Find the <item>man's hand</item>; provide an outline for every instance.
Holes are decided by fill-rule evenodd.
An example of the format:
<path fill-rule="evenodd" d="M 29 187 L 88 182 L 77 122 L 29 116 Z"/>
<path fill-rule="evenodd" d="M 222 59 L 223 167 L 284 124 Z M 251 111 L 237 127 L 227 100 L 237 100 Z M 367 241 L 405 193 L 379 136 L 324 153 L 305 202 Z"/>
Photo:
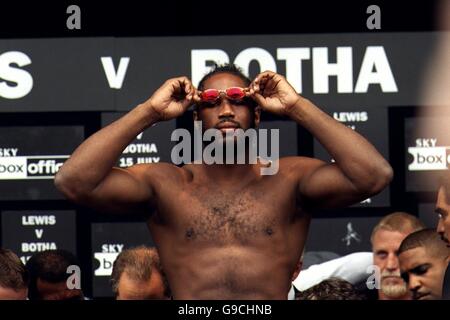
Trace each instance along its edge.
<path fill-rule="evenodd" d="M 156 115 L 158 121 L 166 121 L 177 117 L 183 114 L 189 107 L 192 103 L 194 98 L 198 95 L 196 88 L 192 84 L 190 80 L 186 77 L 180 77 L 167 80 L 152 96 L 151 98 L 144 103 L 152 114 Z"/>
<path fill-rule="evenodd" d="M 301 97 L 297 93 L 294 88 L 290 85 L 284 77 L 276 73 L 270 71 L 266 71 L 259 74 L 250 85 L 247 95 L 253 98 L 264 110 L 281 115 L 288 115 L 291 109 Z"/>

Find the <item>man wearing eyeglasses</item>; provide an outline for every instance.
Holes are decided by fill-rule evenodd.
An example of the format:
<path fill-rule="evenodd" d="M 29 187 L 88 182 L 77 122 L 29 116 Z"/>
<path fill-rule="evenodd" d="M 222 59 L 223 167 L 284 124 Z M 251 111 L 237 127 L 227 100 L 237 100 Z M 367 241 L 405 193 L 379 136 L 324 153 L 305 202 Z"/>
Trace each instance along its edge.
<path fill-rule="evenodd" d="M 226 65 L 217 67 L 202 79 L 197 90 L 187 77 L 169 79 L 146 101 L 115 122 L 94 134 L 78 147 L 56 176 L 55 184 L 70 200 L 99 210 L 126 214 L 145 213 L 151 233 L 160 254 L 162 266 L 166 272 L 174 299 L 286 299 L 291 285 L 291 276 L 299 259 L 306 240 L 311 214 L 317 209 L 349 206 L 380 192 L 392 179 L 392 168 L 366 139 L 324 113 L 310 101 L 297 94 L 283 76 L 269 71 L 261 73 L 252 82 L 234 66 Z M 301 157 L 278 158 L 279 171 L 272 175 L 262 175 L 260 169 L 267 164 L 261 162 L 241 164 L 189 164 L 179 167 L 169 163 L 141 164 L 125 169 L 113 167 L 123 150 L 139 133 L 157 122 L 173 119 L 183 114 L 192 103 L 196 105 L 195 120 L 200 120 L 204 129 L 214 128 L 224 136 L 239 129 L 246 130 L 259 126 L 261 110 L 288 117 L 308 130 L 327 150 L 336 161 L 330 164 L 316 159 Z"/>

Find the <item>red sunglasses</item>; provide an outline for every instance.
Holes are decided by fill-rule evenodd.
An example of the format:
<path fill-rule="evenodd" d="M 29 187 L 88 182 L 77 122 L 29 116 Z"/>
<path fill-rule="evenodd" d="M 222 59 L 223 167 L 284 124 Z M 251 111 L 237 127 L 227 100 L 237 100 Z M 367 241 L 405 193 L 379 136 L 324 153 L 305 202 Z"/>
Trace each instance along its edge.
<path fill-rule="evenodd" d="M 215 102 L 219 99 L 221 94 L 224 93 L 228 99 L 235 100 L 241 100 L 245 97 L 245 93 L 246 89 L 239 87 L 231 87 L 224 90 L 212 89 L 208 89 L 201 92 L 201 100 L 204 102 Z"/>

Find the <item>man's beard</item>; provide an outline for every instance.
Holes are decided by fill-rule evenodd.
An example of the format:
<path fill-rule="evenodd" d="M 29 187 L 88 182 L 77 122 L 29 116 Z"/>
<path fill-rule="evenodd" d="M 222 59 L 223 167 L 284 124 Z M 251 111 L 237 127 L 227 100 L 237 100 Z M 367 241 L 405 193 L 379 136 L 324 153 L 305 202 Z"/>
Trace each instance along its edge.
<path fill-rule="evenodd" d="M 386 297 L 394 299 L 397 299 L 405 296 L 408 292 L 407 284 L 402 280 L 398 274 L 386 272 L 382 274 L 381 289 L 381 290 Z M 392 276 L 399 277 L 402 281 L 401 283 L 391 284 L 382 284 L 384 283 L 383 279 L 388 276 Z"/>
<path fill-rule="evenodd" d="M 384 295 L 390 298 L 400 298 L 406 295 L 408 290 L 407 289 L 406 284 L 390 284 L 388 285 L 383 285 L 382 284 L 381 289 Z"/>

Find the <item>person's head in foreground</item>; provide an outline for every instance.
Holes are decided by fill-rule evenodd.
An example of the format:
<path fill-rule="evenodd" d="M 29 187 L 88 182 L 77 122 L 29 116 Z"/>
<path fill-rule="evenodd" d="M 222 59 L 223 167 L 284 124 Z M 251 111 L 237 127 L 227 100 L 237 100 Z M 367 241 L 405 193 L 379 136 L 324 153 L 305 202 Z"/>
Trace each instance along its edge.
<path fill-rule="evenodd" d="M 78 259 L 69 251 L 59 249 L 57 250 L 50 250 L 37 253 L 30 258 L 26 264 L 26 268 L 29 274 L 30 279 L 29 288 L 29 300 L 84 300 L 82 290 L 67 284 L 70 276 L 74 273 L 69 266 L 80 266 Z"/>
<path fill-rule="evenodd" d="M 449 216 L 450 210 L 450 175 L 447 173 L 441 177 L 440 186 L 438 193 L 435 212 L 439 215 L 439 219 L 437 227 L 437 231 L 441 236 L 443 240 L 447 243 L 447 246 L 450 246 L 450 214 Z"/>
<path fill-rule="evenodd" d="M 450 250 L 445 243 L 434 229 L 425 229 L 413 233 L 406 237 L 402 243 L 399 250 L 399 257 L 402 276 L 412 294 L 413 300 L 434 300 L 442 298 L 442 290 L 445 272 L 448 265 Z"/>
<path fill-rule="evenodd" d="M 380 288 L 378 291 L 378 298 L 381 300 L 401 300 L 410 299 L 411 295 L 406 284 L 401 277 L 398 256 L 398 250 L 403 240 L 410 234 L 421 229 L 425 229 L 425 225 L 416 217 L 404 212 L 396 212 L 383 217 L 380 221 L 374 228 L 372 232 L 371 239 L 374 263 L 380 269 Z"/>
<path fill-rule="evenodd" d="M 359 292 L 350 282 L 343 280 L 339 278 L 329 278 L 310 288 L 304 291 L 298 292 L 296 296 L 296 300 L 366 300 L 365 295 Z"/>
<path fill-rule="evenodd" d="M 246 95 L 251 81 L 236 65 L 229 64 L 215 66 L 212 71 L 205 75 L 200 81 L 198 87 L 200 94 L 201 101 L 196 104 L 194 114 L 194 120 L 202 121 L 203 130 L 214 128 L 221 130 L 223 134 L 236 129 L 242 129 L 244 130 L 258 126 L 260 119 L 260 109 L 255 101 Z"/>
<path fill-rule="evenodd" d="M 117 300 L 145 300 L 170 299 L 171 295 L 168 283 L 161 267 L 159 256 L 156 249 L 142 246 L 122 251 L 115 260 L 111 277 L 112 288 Z"/>
<path fill-rule="evenodd" d="M 10 250 L 0 248 L 0 300 L 26 300 L 28 292 L 28 276 L 25 268 L 22 262 L 17 255 Z"/>

